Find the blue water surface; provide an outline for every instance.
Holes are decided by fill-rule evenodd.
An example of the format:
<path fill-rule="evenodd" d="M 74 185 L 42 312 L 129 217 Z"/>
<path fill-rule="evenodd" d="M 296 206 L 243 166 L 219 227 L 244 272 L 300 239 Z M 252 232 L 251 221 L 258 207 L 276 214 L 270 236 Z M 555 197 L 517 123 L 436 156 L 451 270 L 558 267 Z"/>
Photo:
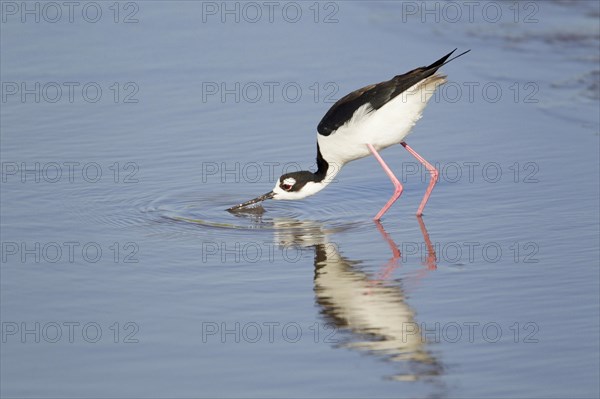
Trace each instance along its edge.
<path fill-rule="evenodd" d="M 599 10 L 597 2 L 298 2 L 250 3 L 137 1 L 81 3 L 71 10 L 61 3 L 3 2 L 0 30 L 1 130 L 1 323 L 0 396 L 5 397 L 458 397 L 462 398 L 599 397 L 599 362 Z M 394 190 L 373 157 L 348 164 L 326 191 L 300 202 L 272 201 L 248 213 L 228 214 L 224 209 L 270 190 L 282 172 L 314 167 L 316 126 L 333 102 L 352 90 L 430 63 L 457 47 L 472 52 L 443 67 L 449 82 L 436 93 L 407 142 L 440 169 L 440 179 L 421 219 L 414 215 L 429 181 L 425 169 L 399 145 L 381 152 L 404 186 L 404 194 L 378 225 L 371 220 Z"/>

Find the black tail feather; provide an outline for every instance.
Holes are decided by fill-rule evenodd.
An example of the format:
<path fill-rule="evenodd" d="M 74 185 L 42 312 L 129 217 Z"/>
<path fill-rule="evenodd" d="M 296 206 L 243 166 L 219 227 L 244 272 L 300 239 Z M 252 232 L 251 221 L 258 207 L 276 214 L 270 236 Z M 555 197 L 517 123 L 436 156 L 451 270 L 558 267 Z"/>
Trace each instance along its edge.
<path fill-rule="evenodd" d="M 433 69 L 437 70 L 438 69 L 442 66 L 463 55 L 471 51 L 470 49 L 456 56 L 449 59 L 448 59 L 457 49 L 456 47 L 454 50 L 449 53 L 425 68 L 427 70 Z"/>

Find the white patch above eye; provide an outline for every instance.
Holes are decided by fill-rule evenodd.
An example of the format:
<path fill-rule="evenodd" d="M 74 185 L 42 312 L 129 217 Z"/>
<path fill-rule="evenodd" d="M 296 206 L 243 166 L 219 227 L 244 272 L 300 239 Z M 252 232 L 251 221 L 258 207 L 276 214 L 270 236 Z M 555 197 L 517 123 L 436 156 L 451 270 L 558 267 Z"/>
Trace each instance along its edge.
<path fill-rule="evenodd" d="M 292 186 L 296 183 L 296 180 L 293 178 L 289 177 L 285 179 L 284 180 L 282 183 L 283 185 L 287 185 Z"/>

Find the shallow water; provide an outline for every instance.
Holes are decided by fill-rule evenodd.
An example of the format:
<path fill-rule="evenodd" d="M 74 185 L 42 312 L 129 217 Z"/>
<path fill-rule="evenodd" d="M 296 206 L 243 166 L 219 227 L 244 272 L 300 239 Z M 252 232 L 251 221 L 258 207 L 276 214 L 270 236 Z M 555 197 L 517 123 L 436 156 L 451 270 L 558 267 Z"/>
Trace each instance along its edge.
<path fill-rule="evenodd" d="M 266 6 L 233 3 L 228 15 L 220 2 L 140 2 L 124 3 L 98 3 L 103 13 L 94 24 L 92 7 L 84 17 L 77 8 L 70 23 L 66 9 L 55 23 L 53 9 L 40 7 L 40 23 L 28 14 L 22 23 L 21 3 L 2 3 L 0 76 L 2 81 L 1 132 L 1 393 L 2 397 L 595 397 L 599 395 L 599 114 L 599 8 L 594 2 L 477 2 L 471 19 L 467 3 L 430 3 L 429 14 L 420 2 L 383 2 L 279 3 L 270 23 Z M 455 47 L 473 51 L 443 68 L 450 81 L 431 102 L 407 142 L 440 169 L 441 177 L 421 219 L 413 216 L 429 181 L 419 164 L 399 146 L 382 153 L 403 184 L 404 193 L 379 224 L 370 221 L 392 192 L 390 182 L 372 157 L 348 164 L 326 191 L 300 202 L 271 201 L 251 212 L 231 214 L 224 209 L 270 190 L 281 173 L 314 166 L 316 125 L 333 102 L 350 91 L 435 60 Z"/>

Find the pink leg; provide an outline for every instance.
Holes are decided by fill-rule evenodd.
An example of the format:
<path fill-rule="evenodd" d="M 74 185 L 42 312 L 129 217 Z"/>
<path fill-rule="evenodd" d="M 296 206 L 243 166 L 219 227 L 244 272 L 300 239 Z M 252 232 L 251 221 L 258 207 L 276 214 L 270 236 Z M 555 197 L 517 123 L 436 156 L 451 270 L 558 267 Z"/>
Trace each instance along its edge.
<path fill-rule="evenodd" d="M 374 156 L 380 164 L 393 183 L 395 188 L 394 194 L 386 204 L 379 212 L 374 219 L 376 221 L 380 220 L 385 213 L 400 196 L 402 194 L 403 188 L 401 184 L 390 169 L 382 158 L 371 144 L 366 144 Z"/>
<path fill-rule="evenodd" d="M 430 173 L 431 179 L 425 194 L 417 211 L 416 215 L 421 216 L 424 208 L 438 179 L 439 175 L 438 170 L 434 167 L 404 142 L 401 142 L 401 145 L 408 151 L 418 160 L 425 166 Z"/>

